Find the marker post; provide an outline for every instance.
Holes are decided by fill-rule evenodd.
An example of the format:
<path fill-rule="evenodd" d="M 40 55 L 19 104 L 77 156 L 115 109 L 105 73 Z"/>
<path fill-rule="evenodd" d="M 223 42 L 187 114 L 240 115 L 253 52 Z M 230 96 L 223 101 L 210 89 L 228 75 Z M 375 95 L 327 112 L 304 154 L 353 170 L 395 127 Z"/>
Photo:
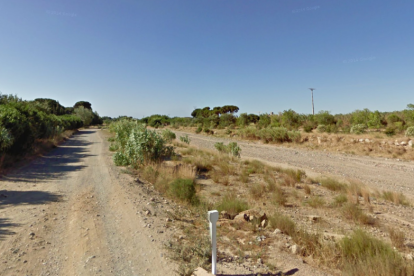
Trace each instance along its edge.
<path fill-rule="evenodd" d="M 219 215 L 218 211 L 216 210 L 212 210 L 214 211 L 208 211 L 208 219 L 210 223 L 210 233 L 212 249 L 212 274 L 215 275 L 216 275 L 216 261 L 217 257 L 216 248 L 217 245 L 216 240 L 216 222 L 218 221 Z"/>

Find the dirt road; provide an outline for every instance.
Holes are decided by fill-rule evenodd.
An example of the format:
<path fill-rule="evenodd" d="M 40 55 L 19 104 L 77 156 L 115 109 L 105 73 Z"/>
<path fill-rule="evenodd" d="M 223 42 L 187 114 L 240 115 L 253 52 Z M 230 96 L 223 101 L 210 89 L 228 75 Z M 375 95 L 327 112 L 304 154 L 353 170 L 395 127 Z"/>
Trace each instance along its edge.
<path fill-rule="evenodd" d="M 345 179 L 357 179 L 361 181 L 374 189 L 395 191 L 404 193 L 409 198 L 414 199 L 414 162 L 405 162 L 394 159 L 389 159 L 373 157 L 337 154 L 321 151 L 315 151 L 300 149 L 290 148 L 274 145 L 266 145 L 255 142 L 241 141 L 236 141 L 242 150 L 241 156 L 245 158 L 255 158 L 275 165 L 303 169 L 311 176 L 326 175 L 330 175 Z M 191 145 L 214 150 L 214 143 L 219 142 L 223 142 L 227 143 L 233 140 L 202 135 L 174 130 L 178 137 L 188 134 L 191 140 Z"/>
<path fill-rule="evenodd" d="M 168 234 L 160 218 L 145 215 L 143 211 L 150 202 L 140 185 L 131 185 L 132 176 L 118 173 L 119 169 L 112 165 L 106 139 L 100 130 L 82 130 L 61 146 L 10 175 L 0 179 L 0 275 L 172 275 L 174 266 L 165 259 L 162 249 L 162 245 Z"/>

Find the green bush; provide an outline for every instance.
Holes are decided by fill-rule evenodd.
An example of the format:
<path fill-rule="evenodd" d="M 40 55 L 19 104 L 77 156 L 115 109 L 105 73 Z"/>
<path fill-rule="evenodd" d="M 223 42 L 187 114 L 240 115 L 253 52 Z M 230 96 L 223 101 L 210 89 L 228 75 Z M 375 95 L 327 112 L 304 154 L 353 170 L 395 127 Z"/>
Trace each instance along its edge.
<path fill-rule="evenodd" d="M 180 141 L 187 144 L 190 144 L 191 140 L 187 134 L 184 136 L 180 136 Z"/>
<path fill-rule="evenodd" d="M 229 214 L 236 215 L 241 212 L 245 210 L 249 209 L 249 204 L 248 206 L 247 202 L 237 198 L 233 195 L 225 195 L 221 201 L 217 203 L 215 207 L 219 212 L 223 211 L 227 211 Z"/>
<path fill-rule="evenodd" d="M 385 134 L 388 136 L 392 136 L 396 134 L 395 128 L 390 126 L 385 129 Z"/>
<path fill-rule="evenodd" d="M 176 134 L 173 132 L 167 129 L 166 129 L 162 131 L 162 136 L 166 142 L 171 143 L 172 140 L 176 139 Z"/>
<path fill-rule="evenodd" d="M 203 129 L 200 125 L 196 130 L 195 133 L 199 134 Z"/>
<path fill-rule="evenodd" d="M 223 145 L 225 144 L 221 142 L 218 142 L 214 144 L 214 147 L 221 153 L 228 153 L 235 157 L 240 157 L 241 149 L 237 144 L 236 142 L 231 142 L 227 145 Z"/>
<path fill-rule="evenodd" d="M 410 137 L 414 137 L 414 126 L 410 126 L 412 127 L 408 127 L 405 133 L 405 136 Z"/>
<path fill-rule="evenodd" d="M 174 197 L 182 201 L 189 202 L 187 203 L 195 204 L 199 203 L 199 201 L 196 195 L 195 182 L 191 179 L 186 179 L 178 178 L 180 179 L 176 179 L 170 184 L 169 189 L 169 193 Z"/>
<path fill-rule="evenodd" d="M 116 165 L 132 165 L 134 168 L 151 162 L 159 162 L 164 157 L 170 157 L 173 153 L 173 148 L 165 145 L 166 142 L 157 132 L 146 129 L 145 126 L 133 121 L 125 120 L 121 120 L 111 124 L 110 129 L 115 132 L 115 143 L 118 148 L 118 152 L 113 157 L 114 161 Z"/>
<path fill-rule="evenodd" d="M 356 134 L 361 134 L 365 132 L 367 128 L 367 126 L 363 124 L 356 124 L 358 125 L 353 125 L 351 128 L 350 132 Z"/>
<path fill-rule="evenodd" d="M 313 128 L 313 125 L 308 123 L 306 123 L 303 128 L 305 132 L 309 133 L 312 132 Z"/>

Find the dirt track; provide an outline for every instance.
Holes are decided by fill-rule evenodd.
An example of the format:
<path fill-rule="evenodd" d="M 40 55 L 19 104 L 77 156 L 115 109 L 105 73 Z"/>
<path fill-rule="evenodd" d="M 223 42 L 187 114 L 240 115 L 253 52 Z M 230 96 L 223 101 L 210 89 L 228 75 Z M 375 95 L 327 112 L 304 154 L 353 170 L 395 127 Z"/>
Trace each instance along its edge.
<path fill-rule="evenodd" d="M 311 176 L 326 175 L 330 175 L 345 179 L 357 179 L 374 189 L 395 191 L 404 193 L 409 198 L 414 199 L 414 162 L 405 162 L 392 159 L 330 153 L 322 151 L 315 151 L 300 149 L 290 148 L 274 145 L 266 145 L 255 142 L 241 141 L 236 141 L 242 150 L 241 154 L 242 158 L 255 158 L 275 165 L 303 169 Z M 233 140 L 202 135 L 174 130 L 178 137 L 188 134 L 191 140 L 191 145 L 214 150 L 214 143 L 219 142 L 223 142 L 227 143 Z"/>
<path fill-rule="evenodd" d="M 174 268 L 163 256 L 162 245 L 166 230 L 160 231 L 162 224 L 143 214 L 142 210 L 147 205 L 146 196 L 141 194 L 143 188 L 136 185 L 131 185 L 131 176 L 117 173 L 118 169 L 112 165 L 107 142 L 100 130 L 82 130 L 67 142 L 47 155 L 38 159 L 8 176 L 1 178 L 0 189 L 0 275 L 171 275 Z"/>

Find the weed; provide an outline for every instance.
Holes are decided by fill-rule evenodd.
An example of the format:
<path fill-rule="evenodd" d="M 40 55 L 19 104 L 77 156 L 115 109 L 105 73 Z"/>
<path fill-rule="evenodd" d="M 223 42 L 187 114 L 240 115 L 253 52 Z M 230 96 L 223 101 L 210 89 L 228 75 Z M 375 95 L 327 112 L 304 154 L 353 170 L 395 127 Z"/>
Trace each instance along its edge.
<path fill-rule="evenodd" d="M 402 193 L 398 193 L 390 191 L 383 191 L 382 196 L 382 198 L 395 204 L 408 206 L 409 204 L 406 198 Z"/>
<path fill-rule="evenodd" d="M 194 205 L 195 205 L 200 202 L 199 201 L 196 195 L 196 193 L 195 184 L 193 179 L 186 179 L 178 178 L 173 181 L 170 185 L 169 193 L 174 197 L 182 201 L 185 201 Z"/>
<path fill-rule="evenodd" d="M 309 185 L 305 184 L 304 186 L 304 190 L 306 194 L 310 195 L 311 193 L 311 189 Z"/>
<path fill-rule="evenodd" d="M 249 176 L 248 172 L 244 171 L 239 175 L 239 176 L 238 180 L 243 183 L 248 183 L 249 179 Z"/>
<path fill-rule="evenodd" d="M 413 268 L 412 264 L 406 263 L 400 255 L 396 252 L 386 243 L 371 236 L 358 228 L 350 237 L 345 237 L 339 244 L 343 269 L 346 274 L 359 276 L 366 275 L 413 275 Z"/>
<path fill-rule="evenodd" d="M 262 184 L 256 183 L 252 185 L 251 185 L 249 189 L 249 192 L 251 196 L 255 199 L 259 199 L 262 198 L 263 194 L 266 192 L 266 187 Z"/>
<path fill-rule="evenodd" d="M 403 249 L 404 247 L 405 236 L 404 232 L 397 230 L 393 228 L 389 228 L 388 230 L 392 244 L 393 244 L 393 246 L 399 249 Z"/>
<path fill-rule="evenodd" d="M 321 197 L 317 196 L 311 196 L 306 202 L 306 204 L 313 208 L 319 208 L 324 206 L 325 205 L 325 201 Z"/>
<path fill-rule="evenodd" d="M 345 191 L 347 186 L 344 184 L 338 181 L 331 178 L 327 178 L 325 179 L 320 179 L 319 181 L 323 187 L 324 187 L 332 191 Z"/>
<path fill-rule="evenodd" d="M 184 135 L 186 136 L 180 136 L 180 141 L 187 144 L 188 145 L 190 144 L 191 140 L 188 135 Z"/>
<path fill-rule="evenodd" d="M 345 194 L 341 194 L 337 196 L 334 199 L 333 205 L 336 207 L 339 207 L 344 205 L 348 200 L 347 196 Z"/>
<path fill-rule="evenodd" d="M 269 218 L 269 225 L 272 229 L 276 229 L 276 228 L 280 230 L 287 235 L 292 236 L 296 233 L 296 226 L 293 220 L 286 216 L 277 212 L 267 218 Z"/>
<path fill-rule="evenodd" d="M 175 133 L 167 129 L 163 130 L 161 134 L 165 141 L 169 143 L 173 142 L 171 141 L 177 138 L 176 137 Z"/>
<path fill-rule="evenodd" d="M 244 201 L 237 198 L 233 195 L 225 195 L 221 201 L 217 203 L 216 208 L 219 212 L 223 211 L 227 211 L 230 214 L 235 215 L 245 210 L 249 209 L 248 203 Z"/>
<path fill-rule="evenodd" d="M 363 213 L 363 212 L 356 204 L 350 203 L 346 203 L 342 208 L 342 212 L 344 216 L 344 217 L 355 222 L 367 225 L 374 225 L 376 224 L 376 220 L 372 217 Z"/>

